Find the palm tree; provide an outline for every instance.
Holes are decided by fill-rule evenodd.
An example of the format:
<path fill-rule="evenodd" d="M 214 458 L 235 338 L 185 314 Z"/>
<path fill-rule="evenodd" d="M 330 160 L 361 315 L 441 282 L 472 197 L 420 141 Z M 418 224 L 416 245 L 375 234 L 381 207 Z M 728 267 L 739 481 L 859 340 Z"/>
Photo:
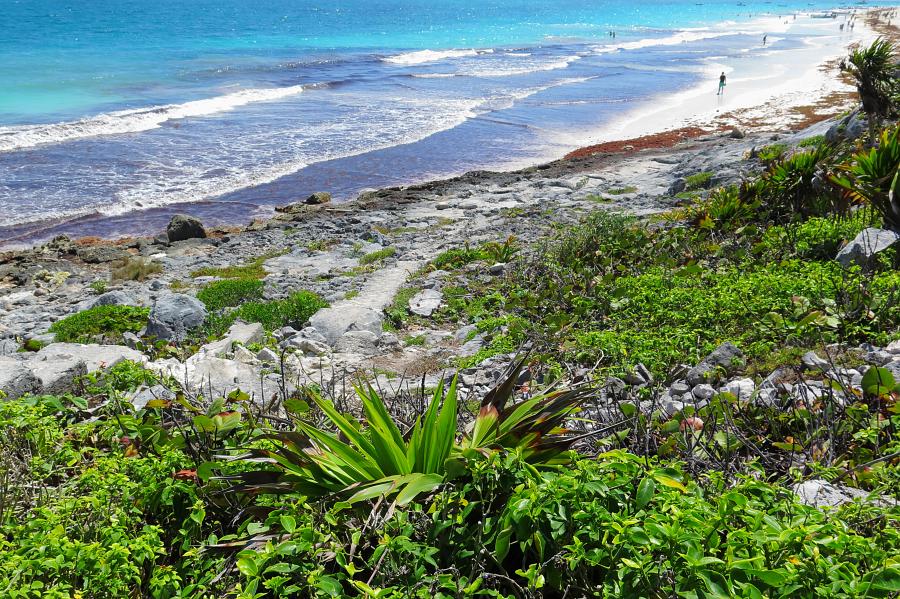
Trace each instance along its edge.
<path fill-rule="evenodd" d="M 849 57 L 849 61 L 842 61 L 841 68 L 851 74 L 855 79 L 863 111 L 867 114 L 870 139 L 874 139 L 874 133 L 880 120 L 891 113 L 894 95 L 897 90 L 897 78 L 894 73 L 897 68 L 896 49 L 893 43 L 879 36 L 868 48 L 854 48 Z"/>

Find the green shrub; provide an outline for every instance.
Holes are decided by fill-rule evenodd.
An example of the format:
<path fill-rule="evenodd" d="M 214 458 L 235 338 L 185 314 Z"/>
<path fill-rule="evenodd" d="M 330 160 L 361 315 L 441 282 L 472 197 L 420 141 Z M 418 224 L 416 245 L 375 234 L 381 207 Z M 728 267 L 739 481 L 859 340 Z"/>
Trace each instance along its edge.
<path fill-rule="evenodd" d="M 395 247 L 391 246 L 366 254 L 359 258 L 359 265 L 363 266 L 380 262 L 395 255 L 397 251 Z"/>
<path fill-rule="evenodd" d="M 844 244 L 853 238 L 866 227 L 878 225 L 876 220 L 869 211 L 857 211 L 847 218 L 827 217 L 815 217 L 803 222 L 769 227 L 763 234 L 758 247 L 762 255 L 776 259 L 799 258 L 814 260 L 832 260 Z"/>
<path fill-rule="evenodd" d="M 788 150 L 788 145 L 781 143 L 774 144 L 768 145 L 759 149 L 757 154 L 758 158 L 762 163 L 767 165 L 772 163 L 781 159 Z"/>
<path fill-rule="evenodd" d="M 825 143 L 825 135 L 816 135 L 803 139 L 798 145 L 798 147 L 807 148 L 815 147 Z"/>
<path fill-rule="evenodd" d="M 286 326 L 300 327 L 318 310 L 329 305 L 322 298 L 313 292 L 304 290 L 293 293 L 288 298 L 266 302 L 246 302 L 236 309 L 210 317 L 208 331 L 213 336 L 222 336 L 234 322 L 239 319 L 249 323 L 261 323 L 268 332 Z"/>
<path fill-rule="evenodd" d="M 233 307 L 250 300 L 261 299 L 265 285 L 263 281 L 256 279 L 230 279 L 219 281 L 211 282 L 197 293 L 197 298 L 204 303 L 209 310 L 214 311 L 229 307 Z"/>
<path fill-rule="evenodd" d="M 431 264 L 435 270 L 453 270 L 461 268 L 466 265 L 473 262 L 486 259 L 487 257 L 482 249 L 478 248 L 470 248 L 467 243 L 466 247 L 447 250 L 434 258 L 431 262 Z"/>
<path fill-rule="evenodd" d="M 844 189 L 848 196 L 855 200 L 867 202 L 880 216 L 885 226 L 895 230 L 900 230 L 900 158 L 900 126 L 883 130 L 877 147 L 855 153 L 849 162 L 841 167 L 842 174 L 833 178 L 834 182 Z"/>
<path fill-rule="evenodd" d="M 206 267 L 196 270 L 191 273 L 191 277 L 199 277 L 208 276 L 226 279 L 236 278 L 241 279 L 263 279 L 267 274 L 263 266 L 264 262 L 272 258 L 286 254 L 287 250 L 281 250 L 279 251 L 272 251 L 257 257 L 240 266 L 210 267 Z"/>
<path fill-rule="evenodd" d="M 685 178 L 685 190 L 689 192 L 707 187 L 713 176 L 713 173 L 709 172 L 700 172 Z"/>
<path fill-rule="evenodd" d="M 115 342 L 119 341 L 124 332 L 138 332 L 146 325 L 150 309 L 130 306 L 110 305 L 92 308 L 64 318 L 54 323 L 49 330 L 54 333 L 57 341 L 87 343 L 94 341 L 98 337 L 104 340 Z"/>
<path fill-rule="evenodd" d="M 290 534 L 287 539 L 238 554 L 238 566 L 248 588 L 267 588 L 273 597 L 318 596 L 371 597 L 409 597 L 565 597 L 577 588 L 577 596 L 616 597 L 786 597 L 891 596 L 900 574 L 895 557 L 900 548 L 896 509 L 852 506 L 833 514 L 802 505 L 793 493 L 747 476 L 732 485 L 715 474 L 695 484 L 674 464 L 661 465 L 623 452 L 610 452 L 595 460 L 582 460 L 564 467 L 535 470 L 513 455 L 471 456 L 453 485 L 442 488 L 428 500 L 392 510 L 369 528 L 354 524 L 372 513 L 368 505 L 355 510 L 324 510 L 311 503 L 288 506 L 269 515 L 266 526 L 279 529 L 287 522 Z"/>

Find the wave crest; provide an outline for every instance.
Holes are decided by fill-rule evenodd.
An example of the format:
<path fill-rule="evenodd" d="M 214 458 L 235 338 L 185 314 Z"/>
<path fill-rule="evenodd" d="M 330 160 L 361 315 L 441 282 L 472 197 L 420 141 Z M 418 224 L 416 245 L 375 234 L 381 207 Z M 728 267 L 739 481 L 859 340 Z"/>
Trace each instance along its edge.
<path fill-rule="evenodd" d="M 251 103 L 277 100 L 301 93 L 306 86 L 297 85 L 280 88 L 247 89 L 216 97 L 176 104 L 117 111 L 74 121 L 48 124 L 0 127 L 0 152 L 24 149 L 44 144 L 59 143 L 88 137 L 138 132 L 157 128 L 167 121 L 195 117 L 207 116 L 232 110 Z"/>

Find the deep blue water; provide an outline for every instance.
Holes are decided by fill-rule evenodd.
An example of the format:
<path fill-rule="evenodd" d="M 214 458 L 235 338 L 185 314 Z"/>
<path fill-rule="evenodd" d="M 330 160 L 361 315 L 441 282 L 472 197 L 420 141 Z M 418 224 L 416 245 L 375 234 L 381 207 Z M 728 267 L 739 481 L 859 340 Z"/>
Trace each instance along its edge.
<path fill-rule="evenodd" d="M 4 0 L 0 18 L 0 244 L 58 233 L 113 235 L 155 232 L 174 210 L 188 210 L 214 222 L 241 223 L 271 207 L 322 189 L 350 198 L 361 188 L 404 183 L 461 172 L 538 160 L 573 147 L 584 130 L 600 128 L 642 100 L 695 85 L 713 59 L 719 62 L 759 49 L 759 16 L 828 9 L 834 2 L 727 2 L 603 0 L 257 0 Z M 779 36 L 774 48 L 800 47 L 803 36 L 789 32 Z"/>

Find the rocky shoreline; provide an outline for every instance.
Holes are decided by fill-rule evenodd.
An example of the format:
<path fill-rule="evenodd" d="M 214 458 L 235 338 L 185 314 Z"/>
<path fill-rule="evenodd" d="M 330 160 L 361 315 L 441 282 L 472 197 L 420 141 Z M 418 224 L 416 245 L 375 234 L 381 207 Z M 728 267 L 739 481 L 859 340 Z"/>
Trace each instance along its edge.
<path fill-rule="evenodd" d="M 125 359 L 136 359 L 161 374 L 171 374 L 191 391 L 226 394 L 236 388 L 264 397 L 312 382 L 329 387 L 359 371 L 390 372 L 376 377 L 382 387 L 425 376 L 431 386 L 452 370 L 455 359 L 478 352 L 480 339 L 468 330 L 418 330 L 425 343 L 405 347 L 393 332 L 383 332 L 384 311 L 402 288 L 415 287 L 410 309 L 423 315 L 440 305 L 447 272 L 438 271 L 407 281 L 439 253 L 451 248 L 514 237 L 520 245 L 530 245 L 555 227 L 575 223 L 591 210 L 621 211 L 644 217 L 670 209 L 682 202 L 676 197 L 692 174 L 711 173 L 709 185 L 732 185 L 760 166 L 750 158 L 758 148 L 776 142 L 789 144 L 839 127 L 825 121 L 797 133 L 726 131 L 689 139 L 669 148 L 636 149 L 626 145 L 617 152 L 590 151 L 540 166 L 509 173 L 477 172 L 420 185 L 363 192 L 355 202 L 332 206 L 326 193 L 282 208 L 272 220 L 255 222 L 242 230 L 204 231 L 200 223 L 177 218 L 163 236 L 108 242 L 59 238 L 29 250 L 0 255 L 0 352 L 3 374 L 0 389 L 9 392 L 58 390 L 84 372 Z M 227 339 L 201 347 L 191 356 L 154 361 L 139 353 L 141 337 L 132 335 L 129 347 L 95 347 L 55 343 L 49 326 L 64 317 L 103 303 L 151 308 L 150 327 L 141 333 L 160 339 L 171 338 L 159 320 L 193 318 L 199 323 L 206 317 L 201 302 L 185 307 L 199 288 L 217 278 L 195 274 L 245 264 L 254 259 L 264 270 L 264 300 L 279 300 L 300 289 L 317 293 L 330 305 L 296 328 L 274 331 L 274 339 L 282 349 L 291 347 L 286 369 L 273 361 L 274 353 L 233 352 L 232 347 L 262 341 L 261 325 L 234 328 Z M 486 376 L 464 371 L 463 382 L 485 385 L 500 374 L 496 367 Z M 505 264 L 499 262 L 471 275 L 490 277 L 504 276 Z M 373 263 L 366 262 L 367 256 L 386 254 Z"/>

